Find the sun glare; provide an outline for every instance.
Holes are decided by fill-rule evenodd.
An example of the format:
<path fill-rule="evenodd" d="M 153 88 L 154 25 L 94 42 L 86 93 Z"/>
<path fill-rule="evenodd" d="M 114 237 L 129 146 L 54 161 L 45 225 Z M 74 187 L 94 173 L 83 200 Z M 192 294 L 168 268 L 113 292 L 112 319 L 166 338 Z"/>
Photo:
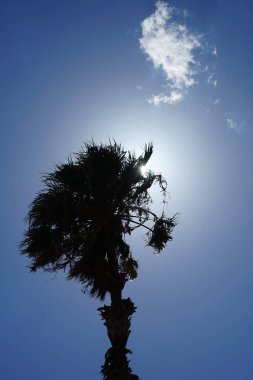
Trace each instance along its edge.
<path fill-rule="evenodd" d="M 140 170 L 143 176 L 144 175 L 145 175 L 149 169 L 147 166 L 148 165 L 144 165 L 142 166 L 141 166 Z"/>

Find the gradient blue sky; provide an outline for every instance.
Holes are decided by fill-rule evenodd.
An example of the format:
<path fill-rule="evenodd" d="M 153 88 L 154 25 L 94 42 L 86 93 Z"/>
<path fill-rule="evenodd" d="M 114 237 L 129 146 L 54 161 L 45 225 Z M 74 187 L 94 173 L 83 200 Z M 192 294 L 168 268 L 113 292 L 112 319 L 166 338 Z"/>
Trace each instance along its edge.
<path fill-rule="evenodd" d="M 130 295 L 139 308 L 134 316 L 129 347 L 133 350 L 132 367 L 142 380 L 170 379 L 175 380 L 251 380 L 253 376 L 252 352 L 253 332 L 253 305 L 252 296 L 253 276 L 252 201 L 253 179 L 252 167 L 253 151 L 252 109 L 253 89 L 252 1 L 218 0 L 178 0 L 156 3 L 150 0 L 66 1 L 50 0 L 3 0 L 1 4 L 0 25 L 1 76 L 0 81 L 0 122 L 2 177 L 0 192 L 2 203 L 1 214 L 1 259 L 0 275 L 2 308 L 0 315 L 1 337 L 0 378 L 4 380 L 37 380 L 98 379 L 104 353 L 109 346 L 105 330 L 96 310 L 101 303 L 82 294 L 80 286 L 65 280 L 63 275 L 29 274 L 25 257 L 19 256 L 17 247 L 25 228 L 23 220 L 30 202 L 41 187 L 40 174 L 53 168 L 55 162 L 66 160 L 69 153 L 77 151 L 89 138 L 104 142 L 113 137 L 128 149 L 140 152 L 145 142 L 153 141 L 156 148 L 150 166 L 167 177 L 170 194 L 168 215 L 180 212 L 180 222 L 174 233 L 174 240 L 158 258 L 146 247 L 140 232 L 132 240 L 132 247 L 140 265 L 139 278 L 127 285 L 125 296 Z M 154 207 L 160 208 L 158 194 L 154 190 Z"/>

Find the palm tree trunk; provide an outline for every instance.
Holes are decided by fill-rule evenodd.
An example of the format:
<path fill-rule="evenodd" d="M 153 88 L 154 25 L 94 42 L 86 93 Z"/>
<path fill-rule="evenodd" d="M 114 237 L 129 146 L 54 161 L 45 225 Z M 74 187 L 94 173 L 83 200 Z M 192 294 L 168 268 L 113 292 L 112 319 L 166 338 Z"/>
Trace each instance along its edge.
<path fill-rule="evenodd" d="M 136 308 L 130 298 L 122 299 L 121 294 L 121 290 L 116 290 L 111 293 L 111 306 L 104 306 L 98 309 L 106 327 L 108 336 L 112 345 L 105 355 L 105 361 L 101 371 L 104 380 L 139 380 L 138 376 L 132 374 L 132 370 L 129 366 L 129 362 L 127 355 L 132 353 L 126 346 L 130 332 L 131 318 L 136 309 Z"/>

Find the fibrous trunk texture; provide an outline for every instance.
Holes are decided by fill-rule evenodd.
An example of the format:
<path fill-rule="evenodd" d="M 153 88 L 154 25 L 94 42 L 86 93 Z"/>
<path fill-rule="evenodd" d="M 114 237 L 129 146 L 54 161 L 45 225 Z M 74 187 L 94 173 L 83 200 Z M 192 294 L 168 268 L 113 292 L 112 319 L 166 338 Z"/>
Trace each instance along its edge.
<path fill-rule="evenodd" d="M 132 374 L 132 370 L 129 366 L 129 361 L 127 357 L 131 352 L 126 346 L 130 332 L 131 322 L 131 318 L 136 309 L 136 308 L 130 298 L 124 299 L 119 298 L 116 302 L 112 302 L 111 306 L 104 306 L 98 309 L 106 327 L 108 336 L 112 345 L 105 354 L 105 361 L 101 371 L 104 380 L 139 380 L 138 376 Z"/>

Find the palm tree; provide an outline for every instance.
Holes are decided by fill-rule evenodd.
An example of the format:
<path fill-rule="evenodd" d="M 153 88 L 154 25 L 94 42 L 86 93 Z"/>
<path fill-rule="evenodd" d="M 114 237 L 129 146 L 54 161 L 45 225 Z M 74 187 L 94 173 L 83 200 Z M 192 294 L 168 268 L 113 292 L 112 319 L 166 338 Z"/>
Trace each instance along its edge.
<path fill-rule="evenodd" d="M 147 163 L 153 152 L 153 144 L 145 145 L 143 154 L 139 157 L 125 150 L 115 142 L 97 146 L 93 141 L 84 145 L 83 149 L 69 158 L 67 163 L 57 164 L 54 171 L 42 177 L 44 188 L 39 192 L 30 206 L 27 217 L 28 227 L 21 245 L 21 253 L 27 255 L 31 261 L 30 270 L 34 272 L 40 269 L 50 272 L 61 270 L 66 271 L 68 279 L 73 279 L 81 283 L 90 296 L 104 300 L 106 294 L 110 296 L 111 304 L 98 309 L 106 327 L 111 346 L 105 355 L 105 362 L 102 369 L 103 380 L 138 379 L 138 376 L 132 374 L 127 356 L 131 352 L 126 347 L 130 331 L 131 318 L 136 309 L 131 299 L 122 299 L 122 291 L 127 281 L 137 278 L 138 263 L 134 258 L 125 237 L 141 226 L 146 230 L 147 244 L 159 253 L 172 238 L 171 233 L 176 224 L 175 216 L 169 219 L 163 214 L 159 217 L 150 210 L 151 198 L 148 191 L 153 184 L 158 183 L 164 196 L 166 196 L 166 182 L 162 176 L 151 171 L 142 174 L 141 168 Z"/>

